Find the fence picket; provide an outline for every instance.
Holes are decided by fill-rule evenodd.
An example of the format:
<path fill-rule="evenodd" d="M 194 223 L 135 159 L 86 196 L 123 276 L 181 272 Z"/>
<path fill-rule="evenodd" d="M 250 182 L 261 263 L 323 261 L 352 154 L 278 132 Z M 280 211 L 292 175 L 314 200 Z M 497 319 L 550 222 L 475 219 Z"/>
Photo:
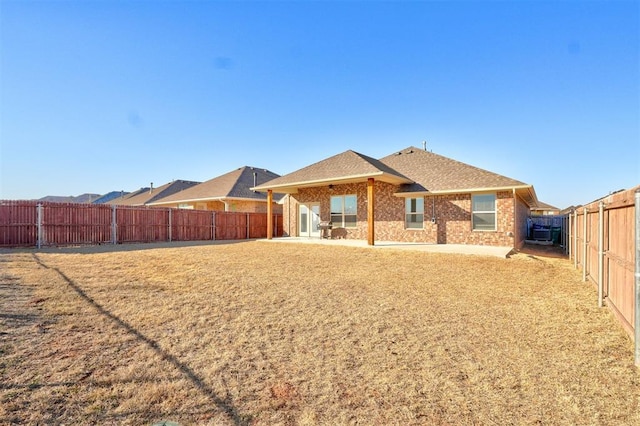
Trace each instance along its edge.
<path fill-rule="evenodd" d="M 575 267 L 582 270 L 583 280 L 592 282 L 598 288 L 598 305 L 606 304 L 613 312 L 626 332 L 634 339 L 635 325 L 636 314 L 635 310 L 634 275 L 634 265 L 636 257 L 634 237 L 635 231 L 635 209 L 634 194 L 639 187 L 610 195 L 592 203 L 575 209 L 572 215 L 569 240 L 571 245 L 570 254 Z"/>
<path fill-rule="evenodd" d="M 113 244 L 176 241 L 217 240 L 259 238 L 266 238 L 266 213 L 227 212 L 141 207 L 25 201 L 0 200 L 0 247 L 34 247 L 109 243 Z M 282 215 L 274 215 L 275 236 L 282 236 Z"/>

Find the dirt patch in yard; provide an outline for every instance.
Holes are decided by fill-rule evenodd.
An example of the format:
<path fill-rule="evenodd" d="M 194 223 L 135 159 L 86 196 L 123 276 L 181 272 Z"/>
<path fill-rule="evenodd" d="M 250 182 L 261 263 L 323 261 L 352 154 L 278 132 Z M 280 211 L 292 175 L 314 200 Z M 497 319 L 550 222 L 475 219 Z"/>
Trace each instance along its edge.
<path fill-rule="evenodd" d="M 0 424 L 148 424 L 168 420 L 184 424 L 272 425 L 281 424 L 640 424 L 640 382 L 633 361 L 633 345 L 607 309 L 597 309 L 595 288 L 581 282 L 581 276 L 568 260 L 517 254 L 508 259 L 346 247 L 275 244 L 257 241 L 235 244 L 119 251 L 4 251 L 0 256 Z"/>

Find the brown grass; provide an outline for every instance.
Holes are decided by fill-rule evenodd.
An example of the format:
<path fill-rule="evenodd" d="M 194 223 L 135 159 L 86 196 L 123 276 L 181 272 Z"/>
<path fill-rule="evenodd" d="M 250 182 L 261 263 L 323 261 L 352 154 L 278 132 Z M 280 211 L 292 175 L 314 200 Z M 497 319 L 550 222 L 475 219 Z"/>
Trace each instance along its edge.
<path fill-rule="evenodd" d="M 490 425 L 527 424 L 640 424 L 638 371 L 633 364 L 633 345 L 607 309 L 597 309 L 594 287 L 580 282 L 581 276 L 567 260 L 520 254 L 508 259 L 343 247 L 278 244 L 257 241 L 229 244 L 113 251 L 94 249 L 2 252 L 0 262 L 0 424 L 149 424 L 166 420 L 187 424 L 379 424 Z"/>

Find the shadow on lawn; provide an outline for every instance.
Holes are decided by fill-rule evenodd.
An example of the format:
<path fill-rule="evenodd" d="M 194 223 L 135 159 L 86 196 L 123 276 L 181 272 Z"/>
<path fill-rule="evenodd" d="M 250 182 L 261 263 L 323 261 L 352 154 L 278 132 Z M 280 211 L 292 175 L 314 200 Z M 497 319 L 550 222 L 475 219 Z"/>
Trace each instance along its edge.
<path fill-rule="evenodd" d="M 119 243 L 117 244 L 105 243 L 78 245 L 45 246 L 39 249 L 32 247 L 19 247 L 15 248 L 7 247 L 0 247 L 0 254 L 5 253 L 28 253 L 35 254 L 33 252 L 50 253 L 89 254 L 102 253 L 123 252 L 147 250 L 206 246 L 215 246 L 244 243 L 250 241 L 260 240 L 260 238 L 254 238 L 252 239 L 228 240 L 206 240 L 184 241 L 158 242 L 136 243 Z"/>
<path fill-rule="evenodd" d="M 36 254 L 32 254 L 37 264 L 42 267 L 57 272 L 63 279 L 76 293 L 90 304 L 102 314 L 133 335 L 139 340 L 155 351 L 161 358 L 169 362 L 190 380 L 192 384 L 209 397 L 212 402 L 218 407 L 232 420 L 235 425 L 247 425 L 251 422 L 249 416 L 244 416 L 238 413 L 237 409 L 228 401 L 217 395 L 190 367 L 183 363 L 176 357 L 162 350 L 157 342 L 147 337 L 125 321 L 110 312 L 84 292 L 77 284 L 56 267 L 51 267 L 42 262 Z"/>

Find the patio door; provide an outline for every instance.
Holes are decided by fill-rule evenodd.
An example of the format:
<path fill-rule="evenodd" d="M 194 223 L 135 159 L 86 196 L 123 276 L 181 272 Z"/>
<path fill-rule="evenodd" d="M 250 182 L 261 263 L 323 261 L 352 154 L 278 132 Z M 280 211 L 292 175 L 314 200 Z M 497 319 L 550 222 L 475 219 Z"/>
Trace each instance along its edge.
<path fill-rule="evenodd" d="M 300 204 L 299 209 L 299 216 L 298 220 L 299 228 L 299 236 L 306 237 L 320 237 L 319 222 L 320 224 L 320 204 Z"/>

